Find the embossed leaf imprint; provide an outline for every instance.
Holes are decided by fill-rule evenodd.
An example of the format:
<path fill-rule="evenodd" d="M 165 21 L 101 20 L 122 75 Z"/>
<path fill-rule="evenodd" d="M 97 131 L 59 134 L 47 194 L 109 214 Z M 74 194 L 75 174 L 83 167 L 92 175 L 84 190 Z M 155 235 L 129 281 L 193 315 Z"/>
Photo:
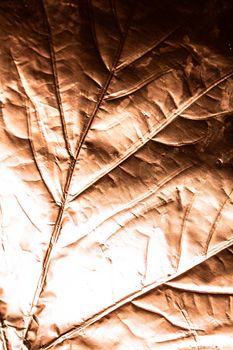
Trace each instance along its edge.
<path fill-rule="evenodd" d="M 0 0 L 0 146 L 0 350 L 110 350 L 138 350 L 233 349 L 233 146 L 233 3 L 229 0 L 196 0 Z"/>

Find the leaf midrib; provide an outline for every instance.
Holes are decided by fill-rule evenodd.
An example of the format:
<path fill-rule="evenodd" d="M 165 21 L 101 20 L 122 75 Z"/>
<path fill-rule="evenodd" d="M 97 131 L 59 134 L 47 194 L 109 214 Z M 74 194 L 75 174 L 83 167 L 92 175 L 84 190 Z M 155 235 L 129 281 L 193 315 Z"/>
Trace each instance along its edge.
<path fill-rule="evenodd" d="M 132 11 L 131 14 L 130 19 L 124 33 L 121 37 L 116 53 L 113 63 L 112 67 L 109 72 L 108 76 L 105 83 L 102 88 L 98 99 L 91 115 L 87 124 L 86 128 L 77 144 L 75 156 L 71 158 L 66 181 L 64 188 L 63 195 L 57 217 L 54 227 L 43 261 L 42 271 L 38 280 L 37 286 L 35 291 L 29 312 L 29 318 L 28 323 L 26 327 L 24 335 L 23 342 L 26 343 L 28 334 L 33 318 L 32 310 L 37 304 L 45 283 L 49 266 L 52 251 L 55 244 L 59 236 L 61 229 L 63 216 L 65 212 L 71 182 L 75 168 L 76 164 L 77 164 L 79 155 L 88 132 L 89 131 L 93 121 L 97 114 L 106 93 L 115 71 L 120 58 L 131 22 L 133 17 L 134 11 Z M 44 1 L 47 0 L 41 0 L 44 8 L 45 6 Z M 91 0 L 88 0 L 89 6 L 91 6 Z M 63 110 L 59 109 L 60 113 Z"/>

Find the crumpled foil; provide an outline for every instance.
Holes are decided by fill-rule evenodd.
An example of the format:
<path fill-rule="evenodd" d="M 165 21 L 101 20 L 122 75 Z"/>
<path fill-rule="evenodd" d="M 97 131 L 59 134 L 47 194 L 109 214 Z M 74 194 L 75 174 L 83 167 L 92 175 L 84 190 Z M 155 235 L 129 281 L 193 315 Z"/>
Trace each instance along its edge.
<path fill-rule="evenodd" d="M 233 33 L 233 3 L 229 0 L 206 0 L 200 1 L 168 0 L 0 0 L 0 7 L 0 209 L 0 350 L 233 350 L 233 344 L 233 214 Z"/>

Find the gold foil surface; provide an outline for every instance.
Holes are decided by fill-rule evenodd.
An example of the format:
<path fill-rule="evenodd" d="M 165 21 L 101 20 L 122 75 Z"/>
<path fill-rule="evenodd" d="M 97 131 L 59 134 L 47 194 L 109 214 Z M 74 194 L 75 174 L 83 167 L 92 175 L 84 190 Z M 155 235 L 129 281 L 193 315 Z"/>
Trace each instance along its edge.
<path fill-rule="evenodd" d="M 233 350 L 233 345 L 233 211 L 233 49 L 233 3 L 229 0 L 202 0 L 0 0 L 0 7 L 0 233 L 0 350 Z"/>

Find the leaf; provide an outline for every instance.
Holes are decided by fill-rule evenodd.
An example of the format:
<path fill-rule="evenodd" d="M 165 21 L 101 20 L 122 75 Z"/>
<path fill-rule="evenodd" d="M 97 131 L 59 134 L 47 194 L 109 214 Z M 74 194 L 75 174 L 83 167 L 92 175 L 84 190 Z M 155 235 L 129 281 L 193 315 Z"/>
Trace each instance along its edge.
<path fill-rule="evenodd" d="M 60 0 L 4 1 L 0 3 L 1 73 L 1 159 L 0 204 L 1 212 L 0 277 L 1 299 L 0 316 L 2 349 L 107 349 L 110 345 L 116 349 L 192 349 L 228 349 L 231 343 L 231 280 L 228 276 L 233 237 L 232 128 L 233 62 L 229 15 L 233 10 L 230 1 L 217 0 L 214 8 L 208 0 L 203 3 L 114 0 L 66 1 Z M 201 279 L 206 270 L 210 271 L 209 279 Z M 224 332 L 224 343 L 217 340 Z"/>

